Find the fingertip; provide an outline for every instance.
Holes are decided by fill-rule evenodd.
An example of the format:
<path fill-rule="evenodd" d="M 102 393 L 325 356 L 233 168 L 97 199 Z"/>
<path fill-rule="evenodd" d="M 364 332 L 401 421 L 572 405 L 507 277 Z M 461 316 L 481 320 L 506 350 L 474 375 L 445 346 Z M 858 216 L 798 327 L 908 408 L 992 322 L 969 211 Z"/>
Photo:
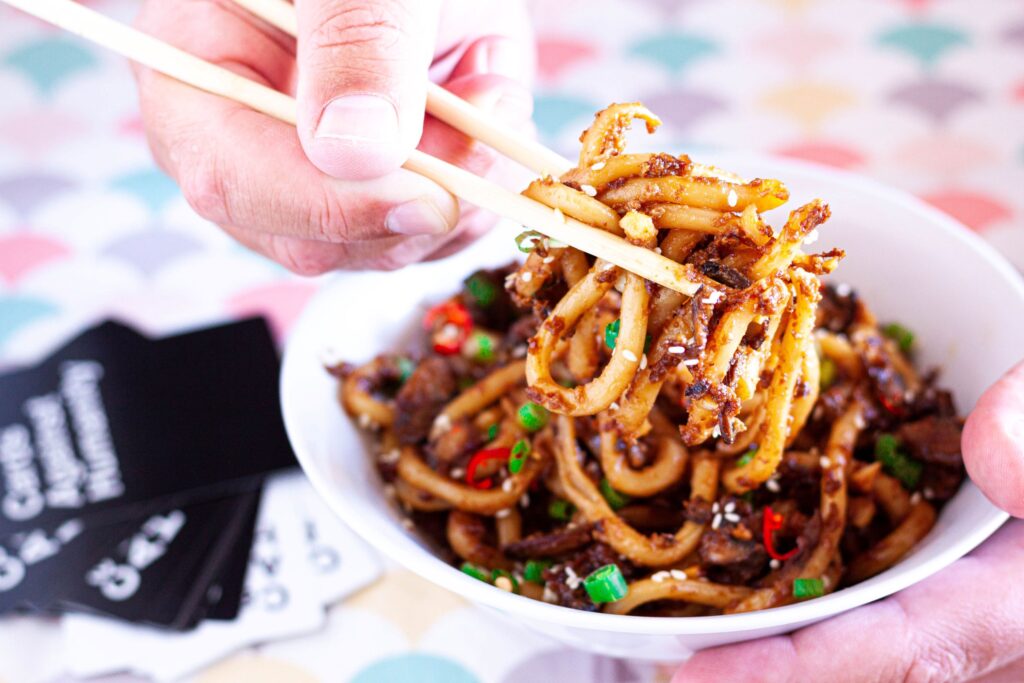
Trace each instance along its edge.
<path fill-rule="evenodd" d="M 993 503 L 1016 517 L 1024 517 L 1024 363 L 1020 363 L 984 393 L 969 416 L 962 437 L 962 448 L 964 463 L 970 477 Z"/>

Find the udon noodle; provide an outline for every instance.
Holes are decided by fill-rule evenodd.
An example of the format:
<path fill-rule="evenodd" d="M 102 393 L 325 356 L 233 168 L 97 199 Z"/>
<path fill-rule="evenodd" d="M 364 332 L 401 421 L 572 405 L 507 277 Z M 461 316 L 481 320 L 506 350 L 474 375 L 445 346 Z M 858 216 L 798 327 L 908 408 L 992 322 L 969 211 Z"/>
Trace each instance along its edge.
<path fill-rule="evenodd" d="M 459 293 L 427 312 L 423 347 L 410 354 L 386 353 L 359 367 L 337 366 L 343 408 L 371 434 L 387 492 L 447 558 L 477 578 L 530 597 L 576 608 L 622 614 L 699 616 L 768 608 L 817 596 L 872 576 L 899 561 L 932 527 L 938 506 L 954 494 L 963 476 L 959 447 L 960 423 L 948 394 L 917 373 L 908 358 L 913 336 L 898 324 L 883 327 L 849 287 L 822 284 L 844 255 L 840 250 L 805 254 L 830 210 L 820 199 L 794 209 L 777 232 L 761 216 L 790 197 L 785 184 L 768 178 L 749 181 L 682 156 L 625 153 L 624 131 L 638 118 L 653 132 L 660 120 L 640 104 L 618 104 L 601 111 L 583 136 L 578 166 L 559 178 L 536 179 L 523 193 L 560 212 L 682 263 L 700 289 L 690 298 L 532 232 L 516 239 L 528 256 L 521 265 L 473 274 Z"/>

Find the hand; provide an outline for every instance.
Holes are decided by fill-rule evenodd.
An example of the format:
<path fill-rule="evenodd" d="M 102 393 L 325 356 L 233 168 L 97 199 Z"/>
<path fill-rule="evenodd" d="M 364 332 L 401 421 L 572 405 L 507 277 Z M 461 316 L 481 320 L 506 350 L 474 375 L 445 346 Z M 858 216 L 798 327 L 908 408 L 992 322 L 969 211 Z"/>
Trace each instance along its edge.
<path fill-rule="evenodd" d="M 150 146 L 159 165 L 178 182 L 191 207 L 244 244 L 301 274 L 316 274 L 338 268 L 391 268 L 449 253 L 480 234 L 494 219 L 477 209 L 460 207 L 455 198 L 431 181 L 400 168 L 414 146 L 481 175 L 497 176 L 504 172 L 496 154 L 424 114 L 427 76 L 510 125 L 529 127 L 533 101 L 528 88 L 535 64 L 532 38 L 523 3 L 511 0 L 296 0 L 299 34 L 297 41 L 257 19 L 230 0 L 146 0 L 136 23 L 141 29 L 202 58 L 298 98 L 298 130 L 231 101 L 196 90 L 147 69 L 136 69 L 142 112 Z"/>
<path fill-rule="evenodd" d="M 966 681 L 997 670 L 1006 681 L 1024 679 L 1024 521 L 1013 519 L 983 545 L 938 574 L 891 597 L 790 634 L 699 652 L 676 673 L 673 683 L 696 683 L 704 681 L 833 681 Z M 992 501 L 1017 517 L 1024 516 L 1024 362 L 987 391 L 969 417 L 962 439 L 964 460 L 970 476 Z"/>

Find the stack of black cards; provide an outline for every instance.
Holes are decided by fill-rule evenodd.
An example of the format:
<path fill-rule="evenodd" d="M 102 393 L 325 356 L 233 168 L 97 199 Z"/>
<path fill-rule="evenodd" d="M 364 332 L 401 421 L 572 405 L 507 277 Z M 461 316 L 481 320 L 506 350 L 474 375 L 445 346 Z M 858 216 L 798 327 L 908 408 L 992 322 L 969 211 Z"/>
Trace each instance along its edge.
<path fill-rule="evenodd" d="M 204 620 L 235 620 L 242 604 L 264 478 L 295 463 L 284 433 L 278 402 L 278 361 L 273 341 L 263 320 L 253 319 L 161 339 L 149 339 L 118 323 L 106 323 L 85 332 L 37 366 L 0 377 L 0 613 L 91 613 L 170 630 L 188 630 Z"/>

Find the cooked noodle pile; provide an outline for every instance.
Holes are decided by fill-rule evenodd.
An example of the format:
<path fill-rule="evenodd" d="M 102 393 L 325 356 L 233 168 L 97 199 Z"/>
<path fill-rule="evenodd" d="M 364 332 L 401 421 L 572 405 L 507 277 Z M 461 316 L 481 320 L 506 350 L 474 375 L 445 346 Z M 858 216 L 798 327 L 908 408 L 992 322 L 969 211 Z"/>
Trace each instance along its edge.
<path fill-rule="evenodd" d="M 615 614 L 704 615 L 763 609 L 822 594 L 869 577 L 894 564 L 930 530 L 940 504 L 954 494 L 963 476 L 959 450 L 960 426 L 950 396 L 916 373 L 907 356 L 913 336 L 897 324 L 883 329 L 849 287 L 826 288 L 819 278 L 835 269 L 843 253 L 805 254 L 830 210 L 818 199 L 794 210 L 777 233 L 760 216 L 789 199 L 779 180 L 743 180 L 680 155 L 624 153 L 623 131 L 638 117 L 652 133 L 660 121 L 639 103 L 604 109 L 583 136 L 579 165 L 560 179 L 537 179 L 524 193 L 554 210 L 618 235 L 681 263 L 699 288 L 690 298 L 531 232 L 516 240 L 529 255 L 521 267 L 473 273 L 460 293 L 426 313 L 424 348 L 411 355 L 385 354 L 360 367 L 338 366 L 343 407 L 377 440 L 378 464 L 388 491 L 445 555 L 473 576 L 536 599 Z"/>

